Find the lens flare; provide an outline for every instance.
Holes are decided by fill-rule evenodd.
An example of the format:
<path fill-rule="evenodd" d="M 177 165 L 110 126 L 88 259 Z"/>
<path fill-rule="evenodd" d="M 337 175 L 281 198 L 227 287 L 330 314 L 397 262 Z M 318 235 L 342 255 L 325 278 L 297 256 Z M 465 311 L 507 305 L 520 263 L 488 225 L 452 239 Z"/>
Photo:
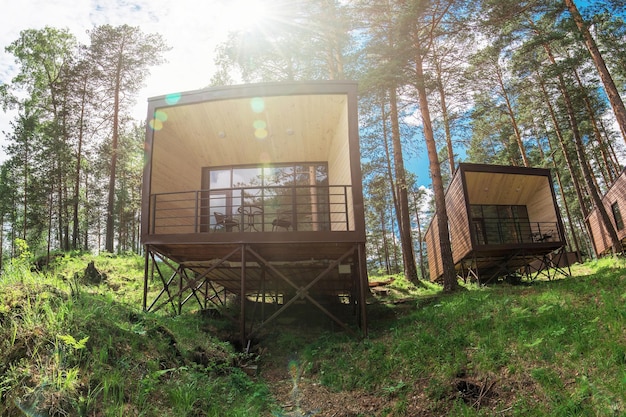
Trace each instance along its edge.
<path fill-rule="evenodd" d="M 224 27 L 226 31 L 231 33 L 243 31 L 250 31 L 260 27 L 268 22 L 271 17 L 271 11 L 268 6 L 268 2 L 261 0 L 229 0 L 224 2 L 223 8 L 220 12 L 220 22 Z"/>
<path fill-rule="evenodd" d="M 158 131 L 162 129 L 163 127 L 163 122 L 157 119 L 153 119 L 149 121 L 149 124 L 150 128 L 156 131 Z"/>
<path fill-rule="evenodd" d="M 258 113 L 262 113 L 265 109 L 265 103 L 263 99 L 264 98 L 257 97 L 256 98 L 252 98 L 250 101 L 250 105 L 253 112 Z"/>
<path fill-rule="evenodd" d="M 256 129 L 255 132 L 255 137 L 258 139 L 265 139 L 268 137 L 268 133 L 269 134 L 267 129 Z"/>
<path fill-rule="evenodd" d="M 268 152 L 261 152 L 259 155 L 259 161 L 264 164 L 268 164 L 272 161 Z"/>
<path fill-rule="evenodd" d="M 181 98 L 181 93 L 174 93 L 166 95 L 165 100 L 166 104 L 171 105 L 173 105 L 177 103 Z"/>
<path fill-rule="evenodd" d="M 156 110 L 154 114 L 154 118 L 163 122 L 165 122 L 168 118 L 168 116 L 166 112 L 162 110 Z"/>
<path fill-rule="evenodd" d="M 289 373 L 293 380 L 295 380 L 298 378 L 299 370 L 299 365 L 297 361 L 293 360 L 291 360 L 288 364 L 288 369 Z"/>
<path fill-rule="evenodd" d="M 168 117 L 167 113 L 165 111 L 161 110 L 157 110 L 154 114 L 153 119 L 149 121 L 149 124 L 150 128 L 156 131 L 163 129 L 164 122 L 167 121 Z"/>

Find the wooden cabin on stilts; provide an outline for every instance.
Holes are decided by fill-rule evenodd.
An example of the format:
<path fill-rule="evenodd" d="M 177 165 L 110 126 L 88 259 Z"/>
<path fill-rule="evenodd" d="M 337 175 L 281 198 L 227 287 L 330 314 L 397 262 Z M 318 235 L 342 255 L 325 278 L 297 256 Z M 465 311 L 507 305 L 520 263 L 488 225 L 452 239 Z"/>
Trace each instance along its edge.
<path fill-rule="evenodd" d="M 242 344 L 249 340 L 280 315 L 287 315 L 294 304 L 305 302 L 315 307 L 316 311 L 348 332 L 365 335 L 367 328 L 366 305 L 367 279 L 365 249 L 365 228 L 358 131 L 356 83 L 343 81 L 252 84 L 213 88 L 149 98 L 142 208 L 142 241 L 145 248 L 145 274 L 143 307 L 147 312 L 169 307 L 178 314 L 186 307 L 223 310 L 238 324 Z M 346 321 L 328 301 L 348 307 L 353 318 Z M 227 300 L 237 299 L 239 309 L 226 311 Z"/>
<path fill-rule="evenodd" d="M 602 202 L 608 214 L 619 239 L 626 245 L 626 229 L 625 225 L 626 213 L 626 169 L 624 169 L 616 180 L 610 185 L 608 190 L 602 198 Z M 611 253 L 612 247 L 612 243 L 608 233 L 605 228 L 604 224 L 601 220 L 597 209 L 594 209 L 588 216 L 586 220 L 590 233 L 593 246 L 596 256 L 601 257 Z"/>
<path fill-rule="evenodd" d="M 517 280 L 523 277 L 534 278 L 542 274 L 550 278 L 558 274 L 569 275 L 569 258 L 565 250 L 566 245 L 564 229 L 555 196 L 549 169 L 461 163 L 456 171 L 446 192 L 445 198 L 454 264 L 458 278 L 486 283 L 503 278 Z M 425 234 L 431 281 L 437 281 L 443 276 L 443 268 L 438 239 L 436 215 Z"/>

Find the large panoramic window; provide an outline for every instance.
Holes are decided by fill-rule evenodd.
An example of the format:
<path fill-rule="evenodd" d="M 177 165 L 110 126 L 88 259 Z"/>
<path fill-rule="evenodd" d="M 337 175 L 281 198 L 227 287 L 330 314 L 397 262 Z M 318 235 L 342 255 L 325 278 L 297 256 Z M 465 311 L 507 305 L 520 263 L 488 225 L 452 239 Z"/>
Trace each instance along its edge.
<path fill-rule="evenodd" d="M 623 230 L 624 228 L 624 224 L 619 207 L 618 202 L 614 202 L 611 206 L 612 213 L 613 215 L 617 230 Z"/>
<path fill-rule="evenodd" d="M 329 224 L 328 170 L 326 163 L 300 164 L 294 164 L 209 168 L 203 169 L 202 186 L 207 195 L 204 206 L 207 213 L 212 214 L 216 212 L 230 216 L 242 222 L 241 228 L 252 230 L 266 230 L 278 227 L 288 230 L 328 230 Z M 214 225 L 213 218 L 210 225 Z"/>
<path fill-rule="evenodd" d="M 531 233 L 527 207 L 523 205 L 470 205 L 473 232 L 478 244 L 499 244 L 520 243 L 528 239 Z"/>

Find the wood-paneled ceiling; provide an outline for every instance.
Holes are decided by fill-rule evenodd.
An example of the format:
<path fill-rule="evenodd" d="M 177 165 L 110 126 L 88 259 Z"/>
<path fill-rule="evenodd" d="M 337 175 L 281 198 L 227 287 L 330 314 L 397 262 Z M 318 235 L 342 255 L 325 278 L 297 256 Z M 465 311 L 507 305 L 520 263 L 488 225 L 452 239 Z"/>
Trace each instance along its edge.
<path fill-rule="evenodd" d="M 310 95 L 274 96 L 259 98 L 242 98 L 207 101 L 158 109 L 155 116 L 162 124 L 154 134 L 153 148 L 156 155 L 173 158 L 189 158 L 200 161 L 202 166 L 224 166 L 249 164 L 262 162 L 323 161 L 328 159 L 331 141 L 338 137 L 347 140 L 347 96 L 342 94 L 312 94 Z"/>
<path fill-rule="evenodd" d="M 524 205 L 535 199 L 536 194 L 540 194 L 551 202 L 551 194 L 548 177 L 540 175 L 525 175 L 505 173 L 483 172 L 466 172 L 465 175 L 469 204 L 510 205 Z"/>

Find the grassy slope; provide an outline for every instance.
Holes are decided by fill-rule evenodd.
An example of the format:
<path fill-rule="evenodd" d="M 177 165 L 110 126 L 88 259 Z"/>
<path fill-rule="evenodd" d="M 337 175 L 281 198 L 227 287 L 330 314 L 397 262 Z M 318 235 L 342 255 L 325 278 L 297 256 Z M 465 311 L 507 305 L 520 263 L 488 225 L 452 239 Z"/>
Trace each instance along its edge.
<path fill-rule="evenodd" d="M 610 259 L 575 267 L 573 278 L 515 286 L 472 287 L 453 295 L 442 295 L 437 288 L 418 291 L 397 278 L 390 297 L 369 306 L 370 336 L 360 343 L 341 332 L 306 333 L 299 330 L 278 332 L 260 344 L 262 354 L 255 359 L 261 370 L 259 377 L 249 377 L 241 366 L 251 360 L 215 337 L 228 329 L 228 323 L 193 312 L 174 317 L 164 314 L 144 314 L 140 309 L 143 260 L 137 257 L 97 257 L 96 267 L 107 274 L 107 281 L 95 287 L 79 283 L 72 277 L 84 269 L 91 256 L 59 257 L 55 268 L 44 274 L 32 273 L 24 263 L 16 262 L 0 277 L 0 415 L 54 415 L 117 416 L 223 416 L 304 415 L 297 406 L 283 412 L 284 401 L 274 388 L 277 373 L 285 380 L 301 371 L 297 403 L 304 410 L 318 409 L 318 415 L 391 416 L 418 415 L 626 415 L 626 261 Z M 324 402 L 309 397 L 307 386 L 323 387 L 328 394 Z M 295 357 L 301 369 L 288 371 L 286 364 Z M 333 405 L 329 400 L 335 392 L 345 403 Z M 364 397 L 381 399 L 374 406 L 363 404 Z M 392 302 L 402 296 L 403 303 Z"/>

